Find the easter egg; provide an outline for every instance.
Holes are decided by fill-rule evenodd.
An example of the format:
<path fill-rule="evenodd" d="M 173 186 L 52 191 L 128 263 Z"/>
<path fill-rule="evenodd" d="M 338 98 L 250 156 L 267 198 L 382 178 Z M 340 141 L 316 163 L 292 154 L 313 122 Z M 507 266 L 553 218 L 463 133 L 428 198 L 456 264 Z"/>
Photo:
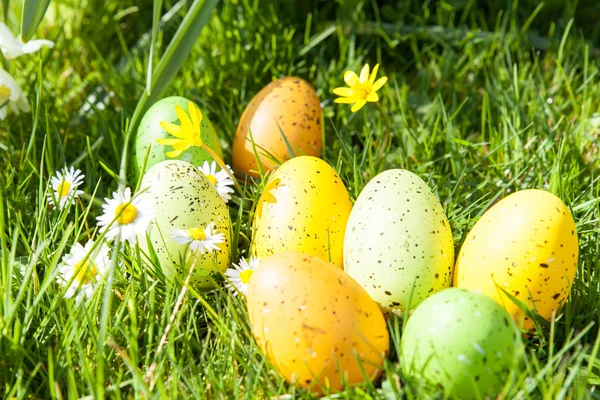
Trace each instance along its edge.
<path fill-rule="evenodd" d="M 259 168 L 255 156 L 258 155 L 263 170 L 268 171 L 276 168 L 278 164 L 272 161 L 273 156 L 282 163 L 290 158 L 288 144 L 295 155 L 320 156 L 322 148 L 322 140 L 321 111 L 319 99 L 314 89 L 305 81 L 296 77 L 285 77 L 269 84 L 260 91 L 250 102 L 243 113 L 238 126 L 233 144 L 233 164 L 234 170 L 255 177 L 259 176 Z"/>
<path fill-rule="evenodd" d="M 400 359 L 403 370 L 408 379 L 424 385 L 426 390 L 442 391 L 445 398 L 467 399 L 494 398 L 502 387 L 515 360 L 516 336 L 517 331 L 513 321 L 505 310 L 491 298 L 479 292 L 455 288 L 449 288 L 432 295 L 421 303 L 410 316 L 402 333 Z"/>
<path fill-rule="evenodd" d="M 162 161 L 172 159 L 165 154 L 174 148 L 156 143 L 157 139 L 172 138 L 174 137 L 160 126 L 160 122 L 169 122 L 177 125 L 181 125 L 176 109 L 177 105 L 189 116 L 188 106 L 191 101 L 185 98 L 173 96 L 162 99 L 149 108 L 140 122 L 135 140 L 135 170 L 141 174 L 140 170 L 144 164 L 144 160 L 149 147 L 151 146 L 145 166 L 146 171 L 154 165 Z M 200 126 L 201 137 L 204 143 L 220 157 L 223 157 L 221 146 L 216 131 L 205 113 L 202 113 L 202 120 Z M 210 162 L 214 159 L 201 147 L 194 146 L 187 149 L 174 159 L 186 161 L 196 166 L 200 166 L 205 160 Z"/>
<path fill-rule="evenodd" d="M 249 316 L 253 334 L 264 353 L 285 379 L 317 393 L 325 392 L 327 388 L 338 392 L 343 386 L 343 378 L 350 385 L 377 378 L 382 373 L 383 361 L 389 350 L 389 340 L 386 323 L 382 313 L 376 304 L 363 289 L 339 268 L 316 257 L 296 252 L 282 252 L 262 260 L 250 279 L 247 300 Z"/>
<path fill-rule="evenodd" d="M 318 158 L 307 156 L 300 156 L 285 162 L 271 175 L 258 201 L 253 223 L 253 239 L 251 250 L 254 256 L 261 258 L 283 251 L 297 251 L 316 256 L 339 267 L 343 267 L 343 242 L 346 225 L 352 206 L 348 193 L 341 179 L 330 165 Z"/>
<path fill-rule="evenodd" d="M 210 274 L 216 274 L 227 269 L 230 263 L 231 226 L 228 208 L 208 179 L 192 165 L 186 162 L 177 160 L 167 160 L 159 163 L 150 168 L 143 177 L 140 188 L 154 204 L 156 210 L 155 221 L 148 235 L 138 235 L 138 242 L 142 251 L 147 255 L 151 254 L 148 243 L 150 241 L 165 276 L 171 279 L 177 274 L 184 279 L 194 263 L 194 271 L 191 280 L 197 288 L 211 288 Z M 174 229 L 184 231 L 191 235 L 203 231 L 211 222 L 213 225 L 212 234 L 222 234 L 224 242 L 217 244 L 218 250 L 201 252 L 193 251 L 190 244 L 182 243 L 174 239 Z"/>
<path fill-rule="evenodd" d="M 350 215 L 346 229 L 344 248 L 344 266 L 347 273 L 354 279 L 387 311 L 397 309 L 405 312 L 408 307 L 413 308 L 431 294 L 451 285 L 454 262 L 454 249 L 451 229 L 441 204 L 425 182 L 416 175 L 406 170 L 394 169 L 382 172 L 371 180 L 364 188 L 357 199 Z"/>
<path fill-rule="evenodd" d="M 553 313 L 568 296 L 574 278 L 578 260 L 578 241 L 575 223 L 567 206 L 556 196 L 548 192 L 540 190 L 523 190 L 510 195 L 500 201 L 483 214 L 467 235 L 459 253 L 455 269 L 454 286 L 479 290 L 491 296 L 501 303 L 518 323 L 523 315 L 521 309 L 506 295 L 505 291 L 546 319 L 550 319 Z M 523 328 L 533 328 L 533 322 L 525 316 Z"/>

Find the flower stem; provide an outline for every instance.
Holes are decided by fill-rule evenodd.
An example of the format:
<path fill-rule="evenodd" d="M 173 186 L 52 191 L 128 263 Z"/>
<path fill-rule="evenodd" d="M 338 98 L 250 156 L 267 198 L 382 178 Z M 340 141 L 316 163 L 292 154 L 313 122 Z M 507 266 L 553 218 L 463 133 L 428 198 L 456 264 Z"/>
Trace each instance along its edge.
<path fill-rule="evenodd" d="M 223 170 L 227 173 L 234 183 L 234 185 L 240 195 L 244 194 L 237 180 L 223 161 L 216 153 L 205 144 L 203 142 L 202 147 L 219 165 Z"/>
<path fill-rule="evenodd" d="M 374 105 L 376 109 L 380 114 L 386 127 L 386 130 L 378 155 L 380 157 L 384 155 L 385 148 L 387 147 L 390 136 L 390 127 L 389 122 L 383 111 L 381 107 L 378 103 L 374 103 Z"/>
<path fill-rule="evenodd" d="M 169 321 L 159 343 L 155 357 L 155 361 L 152 363 L 145 376 L 146 383 L 150 383 L 150 391 L 152 391 L 157 379 L 152 379 L 155 371 L 158 365 L 158 359 L 167 341 L 170 332 L 188 289 L 189 283 L 194 270 L 195 265 L 199 257 L 199 253 L 197 253 L 191 265 L 181 290 L 175 306 L 170 317 Z M 192 254 L 192 253 L 188 253 L 186 260 L 186 266 L 190 259 Z"/>

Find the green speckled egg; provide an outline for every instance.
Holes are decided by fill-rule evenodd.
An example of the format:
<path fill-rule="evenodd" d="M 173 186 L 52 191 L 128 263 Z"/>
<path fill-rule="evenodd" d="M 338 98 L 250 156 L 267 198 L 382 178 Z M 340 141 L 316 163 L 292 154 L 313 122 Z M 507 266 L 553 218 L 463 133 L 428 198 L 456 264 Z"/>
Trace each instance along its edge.
<path fill-rule="evenodd" d="M 172 138 L 170 134 L 161 127 L 160 122 L 165 121 L 180 125 L 176 110 L 178 104 L 188 115 L 188 104 L 191 100 L 181 97 L 174 96 L 159 100 L 146 112 L 139 125 L 135 141 L 135 171 L 140 174 L 148 147 L 152 145 L 146 164 L 146 171 L 154 165 L 162 161 L 170 159 L 165 153 L 173 150 L 172 146 L 167 146 L 156 143 L 157 139 Z M 206 145 L 222 158 L 222 149 L 216 132 L 206 114 L 202 111 L 201 136 Z M 200 166 L 205 160 L 212 161 L 212 157 L 204 150 L 199 147 L 191 147 L 174 159 L 186 161 L 196 166 Z"/>
<path fill-rule="evenodd" d="M 405 311 L 408 305 L 413 308 L 431 294 L 451 285 L 454 260 L 454 248 L 451 230 L 447 218 L 439 201 L 424 181 L 409 171 L 398 169 L 392 169 L 379 174 L 366 185 L 356 201 L 349 218 L 344 239 L 344 266 L 347 273 L 353 278 L 388 312 L 395 309 Z"/>
<path fill-rule="evenodd" d="M 228 208 L 208 179 L 189 163 L 177 160 L 166 160 L 155 165 L 147 171 L 142 180 L 140 188 L 154 203 L 156 210 L 156 217 L 149 236 L 164 274 L 170 279 L 177 273 L 183 278 L 187 275 L 192 262 L 196 261 L 193 280 L 198 288 L 210 288 L 209 274 L 226 270 L 230 263 L 231 224 Z M 176 243 L 171 237 L 173 228 L 185 230 L 192 228 L 205 228 L 210 222 L 214 222 L 214 233 L 224 233 L 224 242 L 218 245 L 219 250 L 215 252 L 206 252 L 197 256 L 188 250 L 188 245 Z M 149 254 L 146 236 L 138 235 L 138 242 L 143 252 Z"/>
<path fill-rule="evenodd" d="M 466 399 L 493 398 L 497 395 L 515 361 L 515 351 L 517 340 L 517 330 L 511 317 L 502 307 L 489 297 L 479 292 L 455 288 L 449 288 L 433 295 L 421 303 L 409 318 L 402 336 L 400 361 L 405 375 L 418 385 L 423 384 L 433 391 L 443 391 L 444 397 Z"/>

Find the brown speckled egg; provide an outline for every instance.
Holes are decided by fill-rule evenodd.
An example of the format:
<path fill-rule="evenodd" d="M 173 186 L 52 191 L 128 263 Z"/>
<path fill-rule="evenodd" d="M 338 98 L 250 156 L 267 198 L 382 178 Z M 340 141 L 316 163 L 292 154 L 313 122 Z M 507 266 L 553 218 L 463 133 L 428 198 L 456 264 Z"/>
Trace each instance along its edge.
<path fill-rule="evenodd" d="M 250 279 L 248 290 L 247 303 L 253 334 L 267 357 L 287 380 L 316 393 L 325 393 L 328 386 L 333 392 L 343 389 L 342 377 L 351 385 L 377 378 L 382 373 L 383 361 L 389 350 L 389 338 L 385 320 L 378 306 L 359 285 L 339 268 L 316 257 L 296 252 L 283 252 L 262 260 Z"/>
<path fill-rule="evenodd" d="M 255 177 L 259 176 L 255 154 L 255 150 L 260 157 L 263 170 L 270 170 L 278 167 L 266 153 L 270 154 L 283 163 L 290 158 L 288 149 L 282 135 L 282 131 L 296 156 L 301 154 L 320 157 L 322 147 L 321 111 L 319 99 L 314 89 L 305 81 L 296 77 L 285 77 L 269 84 L 260 91 L 250 102 L 241 117 L 233 144 L 233 170 Z M 250 130 L 255 144 L 254 150 L 250 135 Z"/>
<path fill-rule="evenodd" d="M 262 258 L 283 251 L 297 251 L 316 256 L 339 267 L 343 267 L 343 245 L 345 229 L 352 206 L 348 193 L 341 179 L 328 163 L 315 157 L 301 156 L 292 159 L 280 166 L 271 176 L 257 204 L 253 225 L 253 238 L 251 249 L 253 255 Z"/>
<path fill-rule="evenodd" d="M 208 179 L 196 168 L 188 162 L 176 160 L 167 160 L 154 165 L 144 175 L 140 187 L 154 203 L 156 210 L 155 222 L 149 233 L 149 237 L 163 272 L 167 278 L 172 278 L 177 274 L 184 279 L 194 261 L 195 267 L 192 281 L 197 288 L 203 289 L 211 286 L 210 274 L 214 274 L 227 269 L 230 262 L 230 246 L 231 226 L 228 208 Z M 191 251 L 188 244 L 180 244 L 173 240 L 172 229 L 176 228 L 186 231 L 195 228 L 204 229 L 211 221 L 214 225 L 213 233 L 223 233 L 224 242 L 217 245 L 220 250 L 196 254 Z M 138 235 L 138 242 L 144 254 L 149 254 L 146 235 Z"/>

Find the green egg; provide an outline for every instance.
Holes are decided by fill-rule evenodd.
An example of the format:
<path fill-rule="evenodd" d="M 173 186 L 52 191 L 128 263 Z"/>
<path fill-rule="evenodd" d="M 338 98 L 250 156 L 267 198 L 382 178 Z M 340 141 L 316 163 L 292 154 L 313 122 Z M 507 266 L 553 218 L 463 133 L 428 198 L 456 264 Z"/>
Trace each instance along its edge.
<path fill-rule="evenodd" d="M 230 264 L 231 242 L 231 224 L 228 208 L 208 179 L 195 167 L 189 163 L 177 160 L 168 160 L 159 163 L 150 168 L 143 177 L 140 188 L 153 203 L 156 210 L 155 220 L 147 238 L 146 235 L 138 235 L 138 242 L 142 251 L 149 256 L 148 238 L 152 244 L 163 272 L 168 279 L 173 279 L 177 274 L 184 280 L 193 262 L 195 263 L 192 281 L 198 289 L 206 289 L 211 287 L 210 275 L 226 270 Z M 214 222 L 214 233 L 223 233 L 224 241 L 217 245 L 219 249 L 201 254 L 190 251 L 189 245 L 176 243 L 172 237 L 172 228 L 186 231 L 192 228 L 204 229 L 210 222 Z"/>
<path fill-rule="evenodd" d="M 180 125 L 179 119 L 176 112 L 176 106 L 180 106 L 189 117 L 188 106 L 189 100 L 182 97 L 173 96 L 159 100 L 146 112 L 139 125 L 135 141 L 135 169 L 138 174 L 142 173 L 141 169 L 149 146 L 151 147 L 145 167 L 146 171 L 151 167 L 159 162 L 172 159 L 165 154 L 173 150 L 172 146 L 157 144 L 155 140 L 174 137 L 161 127 L 160 122 L 165 121 Z M 202 111 L 201 136 L 204 143 L 209 147 L 221 158 L 223 157 L 221 145 L 216 132 L 206 114 Z M 214 159 L 206 151 L 199 147 L 190 147 L 174 159 L 185 161 L 199 167 L 205 160 L 210 162 Z"/>
<path fill-rule="evenodd" d="M 438 198 L 421 178 L 409 171 L 400 169 L 391 169 L 378 174 L 365 186 L 356 201 L 349 217 L 344 240 L 344 267 L 346 272 L 361 285 L 386 312 L 398 310 L 404 313 L 408 307 L 413 308 L 430 295 L 451 285 L 454 265 L 454 245 L 450 225 Z"/>
<path fill-rule="evenodd" d="M 433 392 L 442 390 L 444 397 L 462 399 L 494 398 L 502 388 L 507 376 L 515 361 L 515 351 L 517 340 L 517 330 L 511 317 L 499 304 L 489 297 L 479 292 L 456 288 L 450 288 L 441 291 L 428 298 L 417 307 L 407 322 L 401 341 L 401 354 L 400 359 L 404 373 L 410 381 L 417 385 L 423 385 Z"/>

